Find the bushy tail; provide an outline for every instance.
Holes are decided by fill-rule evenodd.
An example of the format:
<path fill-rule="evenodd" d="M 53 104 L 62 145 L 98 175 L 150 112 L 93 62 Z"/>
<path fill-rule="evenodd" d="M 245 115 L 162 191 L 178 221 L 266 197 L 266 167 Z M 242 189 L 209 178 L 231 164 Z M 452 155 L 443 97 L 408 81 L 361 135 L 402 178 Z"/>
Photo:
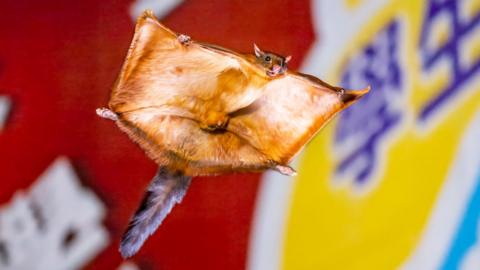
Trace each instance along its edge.
<path fill-rule="evenodd" d="M 169 172 L 164 168 L 160 168 L 147 190 L 141 203 L 138 209 L 131 220 L 126 231 L 123 236 L 119 250 L 123 258 L 127 258 L 133 256 L 141 247 L 147 238 L 154 233 L 161 223 L 171 210 L 175 203 L 180 203 L 186 192 L 191 181 L 191 178 L 181 174 Z"/>

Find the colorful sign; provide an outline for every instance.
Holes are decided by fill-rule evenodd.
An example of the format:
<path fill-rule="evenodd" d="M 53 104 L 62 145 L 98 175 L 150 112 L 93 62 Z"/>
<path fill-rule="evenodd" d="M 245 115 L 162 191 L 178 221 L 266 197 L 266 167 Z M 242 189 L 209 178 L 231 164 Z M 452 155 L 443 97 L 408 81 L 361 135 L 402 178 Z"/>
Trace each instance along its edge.
<path fill-rule="evenodd" d="M 15 269 L 238 269 L 265 270 L 290 269 L 480 269 L 480 0 L 318 0 L 245 1 L 203 0 L 68 1 L 46 0 L 26 4 L 22 1 L 0 1 L 1 16 L 0 87 L 0 269 Z M 95 108 L 104 106 L 131 40 L 135 16 L 146 8 L 152 8 L 166 25 L 195 39 L 246 52 L 252 52 L 252 43 L 284 55 L 293 55 L 289 68 L 318 76 L 328 82 L 354 88 L 372 87 L 370 94 L 335 119 L 305 149 L 294 163 L 299 175 L 295 178 L 283 177 L 274 172 L 196 178 L 182 204 L 178 205 L 138 255 L 125 263 L 118 254 L 118 245 L 122 233 L 156 169 L 155 164 L 110 123 L 95 117 Z M 29 226 L 19 234 L 18 224 Z"/>
<path fill-rule="evenodd" d="M 276 235 L 282 239 L 275 247 L 259 242 L 251 248 L 252 269 L 259 269 L 261 259 L 256 253 L 269 254 L 264 250 L 272 250 L 278 265 L 269 269 L 403 269 L 480 269 L 478 233 L 480 228 L 480 2 L 472 0 L 418 1 L 315 1 L 313 13 L 321 39 L 312 49 L 303 70 L 348 88 L 361 88 L 371 84 L 373 90 L 366 97 L 343 113 L 316 138 L 311 142 L 298 162 L 299 177 L 291 184 L 268 174 L 265 182 L 275 181 L 286 188 L 277 194 L 288 194 L 271 204 L 286 205 L 277 215 L 276 223 L 268 226 L 282 229 Z M 262 189 L 262 198 L 275 197 L 273 193 L 282 188 Z M 258 215 L 257 222 L 271 222 Z M 257 231 L 252 238 L 261 237 Z"/>

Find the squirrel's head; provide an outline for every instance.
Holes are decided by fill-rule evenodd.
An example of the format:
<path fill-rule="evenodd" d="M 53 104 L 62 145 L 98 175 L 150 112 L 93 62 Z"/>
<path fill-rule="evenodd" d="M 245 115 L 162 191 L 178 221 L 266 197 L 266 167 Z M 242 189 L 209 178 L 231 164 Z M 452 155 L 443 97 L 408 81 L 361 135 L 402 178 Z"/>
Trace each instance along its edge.
<path fill-rule="evenodd" d="M 266 69 L 266 74 L 272 77 L 279 75 L 284 74 L 287 69 L 287 63 L 291 60 L 291 56 L 284 57 L 280 55 L 270 52 L 265 52 L 260 49 L 255 43 L 254 46 L 254 50 L 257 61 Z"/>

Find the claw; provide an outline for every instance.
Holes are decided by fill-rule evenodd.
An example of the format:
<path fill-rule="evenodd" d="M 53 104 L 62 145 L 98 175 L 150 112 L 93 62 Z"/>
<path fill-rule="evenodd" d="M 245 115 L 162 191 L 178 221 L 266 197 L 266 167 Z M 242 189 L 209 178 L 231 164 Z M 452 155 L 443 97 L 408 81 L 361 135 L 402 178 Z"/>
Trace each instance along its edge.
<path fill-rule="evenodd" d="M 103 118 L 109 119 L 114 121 L 118 120 L 118 115 L 112 111 L 107 108 L 97 108 L 96 111 L 97 115 Z"/>
<path fill-rule="evenodd" d="M 207 125 L 206 130 L 211 131 L 215 131 L 222 130 L 226 129 L 228 123 L 228 119 L 227 121 L 221 122 L 216 122 L 218 123 L 211 125 L 213 124 Z"/>
<path fill-rule="evenodd" d="M 191 38 L 188 36 L 183 34 L 179 34 L 181 35 L 177 36 L 177 40 L 183 45 L 188 46 L 191 42 Z"/>
<path fill-rule="evenodd" d="M 213 111 L 209 111 L 202 120 L 200 125 L 202 129 L 209 131 L 215 131 L 222 130 L 226 129 L 227 126 L 229 121 L 229 117 L 225 113 Z"/>
<path fill-rule="evenodd" d="M 284 175 L 291 176 L 296 176 L 297 174 L 297 172 L 292 168 L 288 166 L 278 165 L 277 163 L 273 169 L 279 172 Z"/>

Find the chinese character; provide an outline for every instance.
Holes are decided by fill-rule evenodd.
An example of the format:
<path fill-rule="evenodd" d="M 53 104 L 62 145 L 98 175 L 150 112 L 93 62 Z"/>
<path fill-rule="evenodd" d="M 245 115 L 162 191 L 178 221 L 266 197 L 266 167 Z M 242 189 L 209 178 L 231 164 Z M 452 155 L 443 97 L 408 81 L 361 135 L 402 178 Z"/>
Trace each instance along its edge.
<path fill-rule="evenodd" d="M 108 234 L 101 222 L 105 215 L 105 209 L 103 205 L 91 191 L 81 186 L 72 168 L 66 159 L 58 159 L 34 185 L 28 193 L 18 192 L 10 204 L 0 209 L 0 270 L 43 270 L 66 269 L 78 269 L 90 260 L 108 245 Z"/>
<path fill-rule="evenodd" d="M 448 85 L 443 89 L 424 106 L 421 111 L 419 117 L 420 120 L 426 120 L 431 116 L 443 105 L 449 100 L 458 95 L 463 89 L 462 85 L 480 71 L 480 58 L 472 59 L 474 61 L 462 61 L 462 56 L 465 52 L 465 46 L 474 40 L 478 34 L 480 23 L 480 11 L 469 18 L 462 16 L 461 8 L 464 7 L 465 1 L 457 0 L 429 0 L 424 22 L 423 23 L 419 46 L 421 54 L 422 67 L 425 71 L 429 71 L 438 66 L 441 62 L 447 60 L 451 76 Z M 449 32 L 442 42 L 432 42 L 433 37 L 442 23 L 449 26 Z"/>
<path fill-rule="evenodd" d="M 373 90 L 354 106 L 350 107 L 340 116 L 336 130 L 334 146 L 339 162 L 336 171 L 336 175 L 353 177 L 354 181 L 358 183 L 363 183 L 371 176 L 378 162 L 379 148 L 386 134 L 400 122 L 402 115 L 402 74 L 398 60 L 398 45 L 400 44 L 399 25 L 398 21 L 393 21 L 377 34 L 373 41 L 348 63 L 342 78 L 342 85 L 349 89 L 361 85 L 371 85 Z"/>

